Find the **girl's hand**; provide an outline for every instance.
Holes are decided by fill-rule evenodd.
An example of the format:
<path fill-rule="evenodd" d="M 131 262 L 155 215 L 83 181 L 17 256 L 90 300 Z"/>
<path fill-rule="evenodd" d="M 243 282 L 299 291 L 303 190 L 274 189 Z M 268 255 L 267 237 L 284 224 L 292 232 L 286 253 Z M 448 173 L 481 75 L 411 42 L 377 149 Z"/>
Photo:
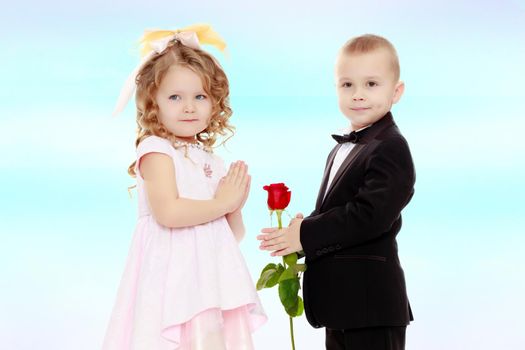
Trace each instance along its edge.
<path fill-rule="evenodd" d="M 243 161 L 238 161 L 231 164 L 228 173 L 223 177 L 219 183 L 215 196 L 216 199 L 222 202 L 228 213 L 230 213 L 240 208 L 246 200 L 251 177 L 247 172 L 247 166 Z"/>
<path fill-rule="evenodd" d="M 237 214 L 241 214 L 241 211 L 245 204 L 249 195 L 250 188 L 251 184 L 251 177 L 252 176 L 248 175 L 248 182 L 246 187 L 244 196 L 243 200 L 240 205 L 236 210 L 231 213 L 233 215 Z"/>

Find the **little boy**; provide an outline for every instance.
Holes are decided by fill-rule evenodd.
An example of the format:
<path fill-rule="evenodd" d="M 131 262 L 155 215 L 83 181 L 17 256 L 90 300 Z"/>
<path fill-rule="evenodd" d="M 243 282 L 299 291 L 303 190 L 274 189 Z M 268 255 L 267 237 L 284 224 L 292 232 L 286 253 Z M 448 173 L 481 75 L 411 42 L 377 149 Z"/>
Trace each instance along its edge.
<path fill-rule="evenodd" d="M 315 209 L 310 216 L 303 219 L 299 213 L 287 229 L 266 228 L 258 238 L 261 242 L 261 249 L 273 251 L 272 256 L 285 255 L 303 250 L 307 266 L 303 282 L 303 294 L 307 319 L 312 327 L 326 327 L 326 349 L 377 350 L 405 349 L 405 329 L 413 318 L 406 292 L 404 274 L 399 261 L 396 237 L 401 227 L 401 211 L 411 199 L 414 192 L 415 172 L 408 144 L 395 124 L 390 109 L 401 98 L 405 85 L 399 80 L 400 70 L 396 50 L 388 40 L 375 35 L 364 35 L 352 39 L 343 46 L 337 58 L 335 74 L 340 111 L 350 120 L 350 133 L 343 135 L 332 135 L 338 143 L 329 154 Z"/>

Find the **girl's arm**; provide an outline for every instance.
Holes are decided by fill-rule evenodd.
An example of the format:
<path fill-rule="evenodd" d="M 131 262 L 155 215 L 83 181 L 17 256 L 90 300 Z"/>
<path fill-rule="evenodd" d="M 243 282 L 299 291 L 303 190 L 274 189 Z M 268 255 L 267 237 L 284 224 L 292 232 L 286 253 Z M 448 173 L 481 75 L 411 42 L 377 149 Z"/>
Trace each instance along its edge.
<path fill-rule="evenodd" d="M 226 214 L 226 218 L 231 229 L 237 241 L 238 242 L 239 242 L 244 238 L 245 234 L 245 228 L 243 220 L 241 211 L 240 210 L 232 213 Z"/>
<path fill-rule="evenodd" d="M 227 175 L 221 182 L 213 200 L 196 200 L 180 198 L 177 189 L 173 160 L 166 154 L 153 152 L 145 154 L 140 160 L 139 170 L 144 180 L 147 196 L 154 216 L 158 223 L 167 227 L 175 228 L 198 225 L 214 220 L 236 210 L 242 202 L 246 186 L 249 180 L 244 165 L 236 163 L 231 166 Z"/>

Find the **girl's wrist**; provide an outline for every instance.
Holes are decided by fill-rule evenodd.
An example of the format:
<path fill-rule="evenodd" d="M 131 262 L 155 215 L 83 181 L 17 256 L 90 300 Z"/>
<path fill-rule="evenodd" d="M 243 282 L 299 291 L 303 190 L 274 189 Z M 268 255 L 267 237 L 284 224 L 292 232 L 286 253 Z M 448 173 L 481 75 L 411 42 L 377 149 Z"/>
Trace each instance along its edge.
<path fill-rule="evenodd" d="M 218 198 L 215 198 L 211 201 L 214 201 L 216 206 L 217 206 L 220 211 L 221 216 L 224 216 L 229 214 L 230 210 L 228 207 L 227 203 L 225 201 Z"/>

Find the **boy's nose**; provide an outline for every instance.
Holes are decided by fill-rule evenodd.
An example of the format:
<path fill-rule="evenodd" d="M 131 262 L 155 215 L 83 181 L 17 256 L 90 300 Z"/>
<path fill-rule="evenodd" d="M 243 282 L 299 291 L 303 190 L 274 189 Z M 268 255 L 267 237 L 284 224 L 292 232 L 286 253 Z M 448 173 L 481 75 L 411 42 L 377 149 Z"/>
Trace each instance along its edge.
<path fill-rule="evenodd" d="M 364 95 L 363 97 L 362 90 L 360 88 L 356 88 L 353 92 L 352 97 L 353 101 L 361 101 L 365 100 Z"/>

